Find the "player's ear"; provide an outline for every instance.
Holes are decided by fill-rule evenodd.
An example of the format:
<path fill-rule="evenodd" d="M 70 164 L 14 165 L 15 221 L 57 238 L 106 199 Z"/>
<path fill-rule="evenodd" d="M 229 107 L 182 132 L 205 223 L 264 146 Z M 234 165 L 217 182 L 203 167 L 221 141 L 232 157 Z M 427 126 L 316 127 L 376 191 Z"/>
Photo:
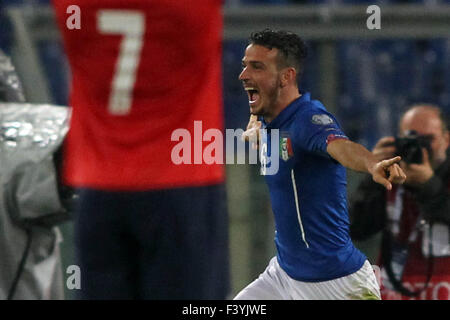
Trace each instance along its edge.
<path fill-rule="evenodd" d="M 296 72 L 295 68 L 291 67 L 287 67 L 282 71 L 281 82 L 281 87 L 284 87 L 289 84 L 294 82 L 295 84 L 296 80 Z"/>

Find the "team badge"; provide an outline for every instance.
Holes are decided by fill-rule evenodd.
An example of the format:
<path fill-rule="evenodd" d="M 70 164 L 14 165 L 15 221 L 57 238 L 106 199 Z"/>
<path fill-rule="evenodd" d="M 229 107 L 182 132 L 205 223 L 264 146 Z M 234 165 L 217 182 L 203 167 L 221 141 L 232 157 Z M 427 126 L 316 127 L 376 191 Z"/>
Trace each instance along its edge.
<path fill-rule="evenodd" d="M 294 154 L 293 151 L 291 139 L 288 137 L 281 137 L 280 140 L 280 153 L 281 157 L 284 161 L 288 161 Z"/>
<path fill-rule="evenodd" d="M 325 114 L 315 114 L 317 115 L 313 115 L 311 121 L 313 124 L 322 125 L 328 125 L 333 123 L 334 122 L 332 118 Z"/>

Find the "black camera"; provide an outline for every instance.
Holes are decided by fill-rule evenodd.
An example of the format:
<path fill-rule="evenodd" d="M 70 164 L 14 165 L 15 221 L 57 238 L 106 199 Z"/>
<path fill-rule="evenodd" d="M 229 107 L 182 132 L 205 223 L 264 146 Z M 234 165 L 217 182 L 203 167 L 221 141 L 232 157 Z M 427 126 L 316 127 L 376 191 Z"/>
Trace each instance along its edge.
<path fill-rule="evenodd" d="M 418 164 L 423 163 L 423 157 L 422 150 L 424 147 L 427 151 L 429 156 L 432 157 L 431 142 L 431 137 L 426 135 L 420 135 L 413 131 L 409 131 L 406 136 L 402 137 L 396 137 L 395 142 L 395 146 L 397 155 L 401 156 L 403 161 L 410 164 L 413 163 Z"/>

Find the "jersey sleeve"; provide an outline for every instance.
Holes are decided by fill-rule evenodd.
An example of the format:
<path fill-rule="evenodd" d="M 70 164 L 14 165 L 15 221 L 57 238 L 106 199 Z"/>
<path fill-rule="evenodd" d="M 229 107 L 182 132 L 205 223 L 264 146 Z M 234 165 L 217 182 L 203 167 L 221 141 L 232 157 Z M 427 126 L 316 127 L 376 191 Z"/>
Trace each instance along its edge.
<path fill-rule="evenodd" d="M 297 148 L 304 152 L 312 152 L 328 156 L 327 147 L 330 142 L 337 139 L 348 139 L 333 115 L 323 110 L 308 110 L 301 113 L 297 114 L 295 121 L 293 136 L 294 137 L 293 141 L 294 153 Z"/>

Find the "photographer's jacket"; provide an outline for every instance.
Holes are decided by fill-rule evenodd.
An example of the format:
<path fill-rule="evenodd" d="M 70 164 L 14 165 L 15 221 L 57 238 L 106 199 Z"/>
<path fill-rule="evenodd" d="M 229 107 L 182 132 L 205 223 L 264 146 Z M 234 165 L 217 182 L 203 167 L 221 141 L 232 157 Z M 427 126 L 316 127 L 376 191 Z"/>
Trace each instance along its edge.
<path fill-rule="evenodd" d="M 447 159 L 435 172 L 434 176 L 426 183 L 420 187 L 415 188 L 407 186 L 394 185 L 392 191 L 386 191 L 384 187 L 374 183 L 370 177 L 362 181 L 350 206 L 351 222 L 351 235 L 353 240 L 365 240 L 383 229 L 388 230 L 395 240 L 393 254 L 395 267 L 399 270 L 398 275 L 402 277 L 402 282 L 411 290 L 420 289 L 425 281 L 429 261 L 428 257 L 431 250 L 433 258 L 432 276 L 428 290 L 419 296 L 424 299 L 450 299 L 450 148 L 447 152 Z M 390 284 L 388 278 L 382 278 L 382 295 L 384 299 L 399 298 L 399 294 L 389 290 Z M 381 257 L 378 265 L 384 265 Z M 386 273 L 382 272 L 382 276 Z"/>

